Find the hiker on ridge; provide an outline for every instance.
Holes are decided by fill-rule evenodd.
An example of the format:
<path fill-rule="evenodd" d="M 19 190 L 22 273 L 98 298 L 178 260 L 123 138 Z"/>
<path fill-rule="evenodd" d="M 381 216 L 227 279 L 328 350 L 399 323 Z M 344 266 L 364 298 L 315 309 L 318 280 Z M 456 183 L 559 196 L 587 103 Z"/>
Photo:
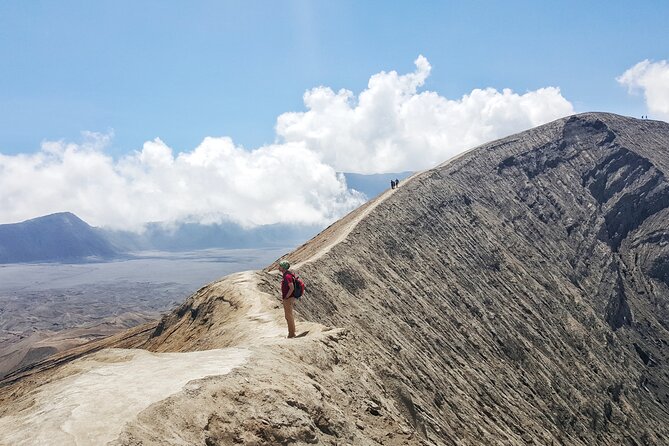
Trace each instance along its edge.
<path fill-rule="evenodd" d="M 391 189 L 395 189 L 395 181 L 393 180 L 390 181 L 391 185 Z"/>
<path fill-rule="evenodd" d="M 295 323 L 293 313 L 293 308 L 295 300 L 293 296 L 295 275 L 289 271 L 290 263 L 286 261 L 281 261 L 279 264 L 279 270 L 283 276 L 281 284 L 282 296 L 282 301 L 284 309 L 285 318 L 288 326 L 288 338 L 293 338 L 296 336 L 295 331 Z"/>

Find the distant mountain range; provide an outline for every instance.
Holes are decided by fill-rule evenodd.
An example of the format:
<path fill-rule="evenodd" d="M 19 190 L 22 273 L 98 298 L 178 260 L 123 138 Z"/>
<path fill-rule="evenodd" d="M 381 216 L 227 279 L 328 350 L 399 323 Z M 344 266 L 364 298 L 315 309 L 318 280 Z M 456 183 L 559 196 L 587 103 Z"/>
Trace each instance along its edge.
<path fill-rule="evenodd" d="M 107 260 L 128 256 L 130 252 L 151 250 L 168 251 L 185 251 L 212 248 L 251 248 L 279 246 L 292 247 L 306 241 L 321 230 L 321 226 L 276 224 L 247 229 L 233 223 L 206 225 L 191 223 L 185 223 L 174 226 L 167 226 L 156 223 L 149 224 L 144 232 L 140 234 L 127 231 L 116 231 L 92 227 L 71 212 L 63 212 L 36 218 L 19 223 L 0 225 L 0 263 L 49 262 L 78 262 Z"/>
<path fill-rule="evenodd" d="M 19 223 L 0 225 L 0 263 L 14 263 L 44 261 L 48 262 L 59 261 L 80 261 L 88 258 L 105 259 L 112 258 L 120 254 L 102 232 L 90 226 L 71 212 L 63 212 L 36 218 Z"/>
<path fill-rule="evenodd" d="M 183 223 L 172 226 L 155 223 L 148 224 L 144 232 L 140 234 L 127 231 L 116 231 L 92 227 L 71 212 L 62 212 L 25 221 L 20 223 L 0 225 L 0 263 L 45 262 L 79 262 L 91 260 L 102 260 L 122 257 L 133 251 L 158 250 L 165 251 L 185 251 L 212 248 L 250 248 L 280 246 L 289 247 L 299 245 L 315 235 L 323 228 L 316 225 L 294 225 L 284 224 L 266 225 L 248 229 L 234 223 L 203 225 L 195 223 Z M 390 179 L 405 179 L 411 172 L 368 175 L 344 173 L 348 187 L 363 193 L 370 199 L 390 187 Z"/>

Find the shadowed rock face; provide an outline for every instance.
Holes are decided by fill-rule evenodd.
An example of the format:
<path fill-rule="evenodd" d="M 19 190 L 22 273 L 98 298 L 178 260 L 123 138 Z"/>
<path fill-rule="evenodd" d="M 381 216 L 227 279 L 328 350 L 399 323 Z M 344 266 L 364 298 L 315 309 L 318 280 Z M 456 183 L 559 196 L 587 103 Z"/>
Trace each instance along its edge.
<path fill-rule="evenodd" d="M 350 329 L 359 335 L 367 353 L 355 359 L 369 366 L 382 382 L 382 393 L 391 395 L 422 437 L 441 444 L 508 444 L 669 444 L 669 187 L 669 124 L 605 114 L 584 114 L 567 118 L 481 147 L 410 180 L 359 223 L 345 241 L 299 271 L 308 283 L 308 294 L 299 309 L 304 318 Z"/>

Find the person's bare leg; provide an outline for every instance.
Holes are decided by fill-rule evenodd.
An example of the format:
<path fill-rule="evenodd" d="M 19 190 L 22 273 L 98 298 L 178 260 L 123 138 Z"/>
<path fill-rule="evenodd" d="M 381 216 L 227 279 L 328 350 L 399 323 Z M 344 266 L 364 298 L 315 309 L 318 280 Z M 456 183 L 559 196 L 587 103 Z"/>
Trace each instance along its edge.
<path fill-rule="evenodd" d="M 293 313 L 293 307 L 295 298 L 293 297 L 283 299 L 283 303 L 285 318 L 287 322 L 288 328 L 288 337 L 291 338 L 295 337 L 295 323 Z"/>

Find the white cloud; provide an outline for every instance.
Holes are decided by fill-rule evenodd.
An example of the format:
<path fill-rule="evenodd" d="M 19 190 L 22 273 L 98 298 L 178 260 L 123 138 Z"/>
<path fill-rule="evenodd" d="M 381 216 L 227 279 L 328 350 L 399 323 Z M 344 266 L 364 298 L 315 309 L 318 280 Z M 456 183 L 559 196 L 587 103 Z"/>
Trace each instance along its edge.
<path fill-rule="evenodd" d="M 652 62 L 648 60 L 643 60 L 624 72 L 621 76 L 616 79 L 621 84 L 627 86 L 630 93 L 634 92 L 640 89 L 643 90 L 646 103 L 649 112 L 656 118 L 669 121 L 669 63 L 664 60 L 657 62 Z"/>
<path fill-rule="evenodd" d="M 54 212 L 71 211 L 91 224 L 121 229 L 140 230 L 145 222 L 197 221 L 205 224 L 232 220 L 247 226 L 277 223 L 324 224 L 363 203 L 363 196 L 346 190 L 344 179 L 330 167 L 320 162 L 315 154 L 299 143 L 266 146 L 250 152 L 236 146 L 229 138 L 206 138 L 194 151 L 176 154 L 159 139 L 145 143 L 142 150 L 116 161 L 104 153 L 104 148 L 109 142 L 109 135 L 87 134 L 84 143 L 45 142 L 40 152 L 30 155 L 0 156 L 0 218 L 5 221 L 17 221 Z"/>
<path fill-rule="evenodd" d="M 518 95 L 510 90 L 476 89 L 457 100 L 450 100 L 430 91 L 419 92 L 431 70 L 428 59 L 418 56 L 414 73 L 382 72 L 371 76 L 367 88 L 356 97 L 351 91 L 320 87 L 307 91 L 304 96 L 306 112 L 281 114 L 277 121 L 277 143 L 252 150 L 244 150 L 227 137 L 207 137 L 194 150 L 177 154 L 159 139 L 146 142 L 141 150 L 116 160 L 104 153 L 113 136 L 85 132 L 82 143 L 45 142 L 38 153 L 10 156 L 0 155 L 0 222 L 14 222 L 54 212 L 71 211 L 93 225 L 138 230 L 147 222 L 193 222 L 208 223 L 231 221 L 248 226 L 277 223 L 328 223 L 362 203 L 364 197 L 347 189 L 343 177 L 335 171 L 366 173 L 396 172 L 433 167 L 464 149 L 574 113 L 571 105 L 554 86 Z"/>
<path fill-rule="evenodd" d="M 318 154 L 324 162 L 339 171 L 363 173 L 378 173 L 429 168 L 468 148 L 572 114 L 573 108 L 556 87 L 543 88 L 520 95 L 506 88 L 500 92 L 492 88 L 476 89 L 457 100 L 450 100 L 431 91 L 419 92 L 432 68 L 425 57 L 420 56 L 415 61 L 416 69 L 413 73 L 398 75 L 395 71 L 379 73 L 371 77 L 367 88 L 357 97 L 349 90 L 334 91 L 327 87 L 320 87 L 307 91 L 303 97 L 307 112 L 285 113 L 278 117 L 276 129 L 278 136 L 284 141 L 290 143 L 301 142 Z"/>

